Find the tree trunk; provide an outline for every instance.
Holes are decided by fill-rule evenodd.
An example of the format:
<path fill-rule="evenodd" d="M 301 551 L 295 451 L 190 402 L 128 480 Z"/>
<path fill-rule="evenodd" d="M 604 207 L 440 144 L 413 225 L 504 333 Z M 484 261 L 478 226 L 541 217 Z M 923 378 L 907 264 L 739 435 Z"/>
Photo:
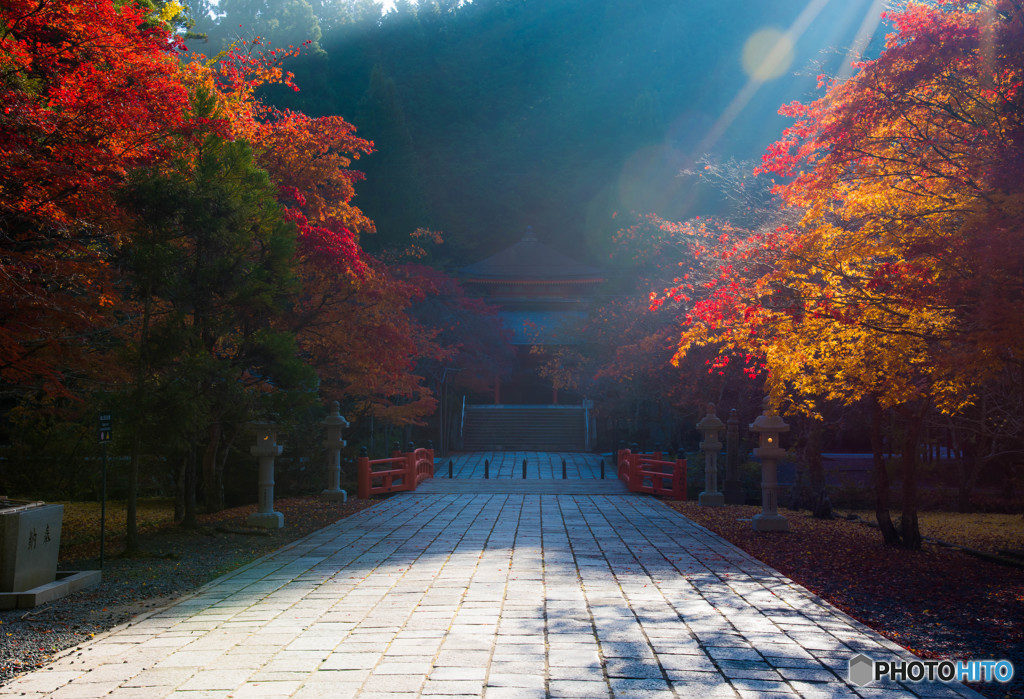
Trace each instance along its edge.
<path fill-rule="evenodd" d="M 226 505 L 224 498 L 224 471 L 226 463 L 231 453 L 233 445 L 239 434 L 239 430 L 235 429 L 230 432 L 227 439 L 224 438 L 223 433 L 221 439 L 222 447 L 217 459 L 215 473 L 215 479 L 220 497 L 220 506 L 222 510 Z"/>
<path fill-rule="evenodd" d="M 130 456 L 126 509 L 126 527 L 125 554 L 129 555 L 137 553 L 139 549 L 139 541 L 137 523 L 137 499 L 139 480 L 139 463 L 141 448 L 141 438 L 136 434 L 132 440 Z"/>
<path fill-rule="evenodd" d="M 957 492 L 957 506 L 959 512 L 966 513 L 971 511 L 971 497 L 985 467 L 993 458 L 996 446 L 993 438 L 979 434 L 965 441 L 961 451 L 961 457 L 959 462 Z"/>
<path fill-rule="evenodd" d="M 195 445 L 191 444 L 187 449 L 187 454 L 184 472 L 184 517 L 181 524 L 186 529 L 198 529 L 197 486 L 197 462 Z"/>
<path fill-rule="evenodd" d="M 175 498 L 174 521 L 179 523 L 183 521 L 185 516 L 185 492 L 186 488 L 185 481 L 185 474 L 187 470 L 187 456 L 183 456 L 175 471 Z"/>
<path fill-rule="evenodd" d="M 917 484 L 917 464 L 921 429 L 926 406 L 922 406 L 919 412 L 911 408 L 904 411 L 907 422 L 902 452 L 902 481 L 901 547 L 918 551 L 921 547 L 921 537 L 918 519 Z"/>
<path fill-rule="evenodd" d="M 870 436 L 873 454 L 873 481 L 875 493 L 875 509 L 876 519 L 886 545 L 895 546 L 900 543 L 900 536 L 892 522 L 889 511 L 889 481 L 883 449 L 881 424 L 882 410 L 876 400 L 872 400 L 872 415 Z"/>
<path fill-rule="evenodd" d="M 966 513 L 970 511 L 970 499 L 973 483 L 970 476 L 972 472 L 976 471 L 980 449 L 980 436 L 976 436 L 972 439 L 967 439 L 963 445 L 961 457 L 958 466 L 957 493 L 957 512 Z"/>
<path fill-rule="evenodd" d="M 812 513 L 815 518 L 828 519 L 833 519 L 831 503 L 826 490 L 822 454 L 822 448 L 824 425 L 822 421 L 812 419 L 809 428 L 806 447 L 804 452 L 809 474 L 812 496 Z"/>
<path fill-rule="evenodd" d="M 222 427 L 219 419 L 210 425 L 207 432 L 208 440 L 203 455 L 202 465 L 204 502 L 204 512 L 209 513 L 218 512 L 224 509 L 224 495 L 222 479 L 218 478 L 217 457 L 221 440 Z"/>
<path fill-rule="evenodd" d="M 138 432 L 140 423 L 136 423 L 136 433 L 133 437 L 130 456 L 126 511 L 126 553 L 131 554 L 137 552 L 139 548 L 137 521 L 137 504 L 139 480 L 139 461 L 141 457 L 141 436 Z M 141 396 L 148 373 L 148 347 L 152 302 L 152 287 L 147 285 L 145 297 L 139 347 L 139 355 L 136 371 L 134 388 L 137 396 Z"/>

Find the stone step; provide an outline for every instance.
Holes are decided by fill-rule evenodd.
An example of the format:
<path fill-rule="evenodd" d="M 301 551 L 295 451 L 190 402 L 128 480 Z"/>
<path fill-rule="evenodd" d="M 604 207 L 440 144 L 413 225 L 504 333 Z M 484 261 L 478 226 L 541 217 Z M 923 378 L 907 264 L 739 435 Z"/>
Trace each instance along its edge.
<path fill-rule="evenodd" d="M 603 480 L 597 479 L 584 479 L 562 480 L 529 478 L 525 479 L 451 479 L 437 477 L 421 482 L 414 495 L 483 494 L 531 494 L 554 495 L 629 495 L 623 482 L 616 478 Z"/>
<path fill-rule="evenodd" d="M 463 448 L 468 451 L 491 450 L 581 451 L 585 440 L 584 412 L 581 407 L 569 406 L 466 406 Z"/>

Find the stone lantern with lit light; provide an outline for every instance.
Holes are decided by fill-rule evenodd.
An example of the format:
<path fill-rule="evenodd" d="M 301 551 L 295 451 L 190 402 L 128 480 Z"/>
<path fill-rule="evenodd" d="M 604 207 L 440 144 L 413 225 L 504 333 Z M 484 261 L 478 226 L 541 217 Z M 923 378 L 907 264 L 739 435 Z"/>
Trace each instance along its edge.
<path fill-rule="evenodd" d="M 338 401 L 332 401 L 329 415 L 320 423 L 325 426 L 327 435 L 322 445 L 327 449 L 327 460 L 328 482 L 327 488 L 321 492 L 321 497 L 328 500 L 347 502 L 347 492 L 340 487 L 341 469 L 341 450 L 347 443 L 342 437 L 342 429 L 349 427 L 349 423 L 340 413 L 340 406 Z"/>
<path fill-rule="evenodd" d="M 283 527 L 283 514 L 274 510 L 274 464 L 276 457 L 282 453 L 283 449 L 277 442 L 277 424 L 261 421 L 252 423 L 256 431 L 256 444 L 249 449 L 251 454 L 259 459 L 258 490 L 258 511 L 248 516 L 247 521 L 248 526 L 276 529 Z"/>
<path fill-rule="evenodd" d="M 760 459 L 762 464 L 762 512 L 754 516 L 752 522 L 753 528 L 758 531 L 789 531 L 788 521 L 778 513 L 778 496 L 777 463 L 787 452 L 780 447 L 779 435 L 791 428 L 770 406 L 766 396 L 763 414 L 755 419 L 754 423 L 749 426 L 750 431 L 759 434 L 759 446 L 753 450 L 754 456 Z"/>
<path fill-rule="evenodd" d="M 712 507 L 724 505 L 724 495 L 718 490 L 717 456 L 723 445 L 718 436 L 725 428 L 725 424 L 716 416 L 714 404 L 708 402 L 705 416 L 695 427 L 704 434 L 704 438 L 699 447 L 705 454 L 705 490 L 699 496 L 698 503 L 702 506 Z"/>

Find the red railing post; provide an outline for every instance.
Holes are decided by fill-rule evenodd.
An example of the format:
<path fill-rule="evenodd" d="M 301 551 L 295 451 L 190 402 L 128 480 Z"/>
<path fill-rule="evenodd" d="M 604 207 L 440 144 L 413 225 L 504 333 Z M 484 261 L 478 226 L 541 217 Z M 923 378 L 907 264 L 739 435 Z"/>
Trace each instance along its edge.
<path fill-rule="evenodd" d="M 365 447 L 361 449 L 360 454 L 357 460 L 357 471 L 358 477 L 357 494 L 360 499 L 365 499 L 369 498 L 371 485 L 371 469 L 368 456 Z"/>
<path fill-rule="evenodd" d="M 687 460 L 684 458 L 676 460 L 673 488 L 673 498 L 680 500 L 687 500 L 687 480 L 686 476 L 687 466 Z"/>
<path fill-rule="evenodd" d="M 642 472 L 642 454 L 631 454 L 628 457 L 630 478 L 629 487 L 638 493 L 643 486 L 644 476 Z"/>
<path fill-rule="evenodd" d="M 406 490 L 412 491 L 416 489 L 417 483 L 417 466 L 416 451 L 414 450 L 403 455 L 406 461 L 405 466 L 406 475 L 403 479 L 403 484 Z"/>

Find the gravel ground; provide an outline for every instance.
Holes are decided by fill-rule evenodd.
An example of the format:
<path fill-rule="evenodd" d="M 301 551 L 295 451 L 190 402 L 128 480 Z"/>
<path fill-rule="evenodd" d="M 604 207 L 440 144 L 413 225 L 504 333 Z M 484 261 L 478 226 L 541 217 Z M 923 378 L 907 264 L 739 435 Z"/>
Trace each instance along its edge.
<path fill-rule="evenodd" d="M 59 651 L 77 646 L 143 612 L 164 606 L 211 580 L 307 534 L 373 504 L 369 501 L 352 500 L 346 505 L 323 503 L 312 498 L 295 498 L 276 502 L 275 509 L 284 512 L 286 527 L 269 536 L 222 531 L 224 526 L 244 531 L 244 519 L 255 507 L 238 508 L 202 518 L 203 527 L 191 532 L 172 526 L 144 535 L 141 544 L 147 555 L 133 558 L 108 557 L 103 568 L 103 581 L 97 585 L 35 608 L 0 611 L 0 686 L 17 675 L 45 666 Z M 60 570 L 99 569 L 98 545 L 90 545 L 62 555 Z M 118 549 L 108 541 L 108 551 Z"/>

